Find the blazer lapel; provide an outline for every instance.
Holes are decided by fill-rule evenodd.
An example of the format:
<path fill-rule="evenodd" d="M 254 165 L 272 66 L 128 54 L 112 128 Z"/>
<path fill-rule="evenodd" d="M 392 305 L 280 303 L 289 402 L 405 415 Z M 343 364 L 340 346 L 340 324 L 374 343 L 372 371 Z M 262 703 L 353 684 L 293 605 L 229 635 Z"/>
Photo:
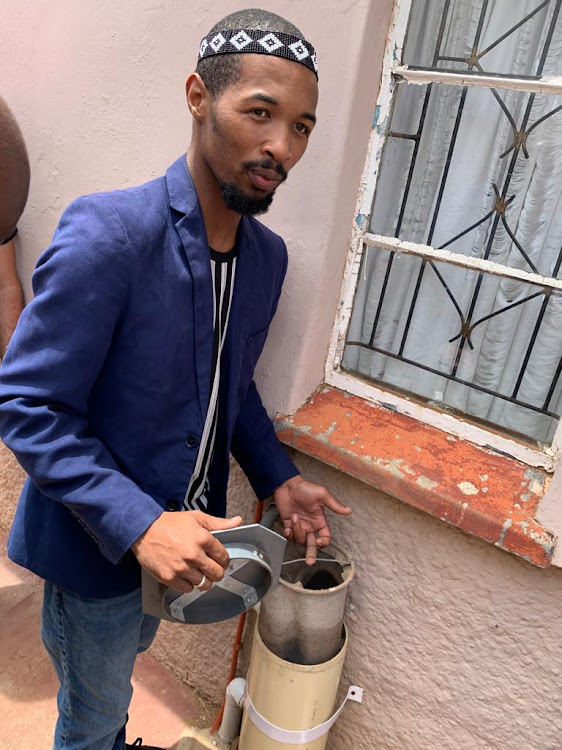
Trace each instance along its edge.
<path fill-rule="evenodd" d="M 213 326 L 213 297 L 208 242 L 203 218 L 184 154 L 168 169 L 166 178 L 171 208 L 179 214 L 175 225 L 181 240 L 193 280 L 194 328 L 196 371 L 201 413 L 206 414 L 210 392 L 210 378 L 212 362 Z M 227 335 L 223 352 L 223 362 L 224 368 L 221 372 L 221 392 L 227 411 L 226 416 L 228 424 L 235 418 L 239 406 L 237 397 L 242 363 L 245 355 L 248 338 L 255 329 L 255 291 L 259 276 L 260 254 L 254 240 L 254 233 L 248 218 L 242 217 L 239 227 L 237 241 L 239 250 L 237 262 L 234 291 Z"/>
<path fill-rule="evenodd" d="M 212 361 L 213 333 L 213 294 L 208 241 L 203 218 L 194 185 L 184 155 L 169 168 L 166 174 L 166 180 L 171 207 L 176 213 L 175 227 L 180 237 L 193 282 L 193 324 L 195 348 L 195 366 L 201 414 L 205 415 L 208 407 Z"/>
<path fill-rule="evenodd" d="M 239 406 L 237 396 L 242 362 L 246 353 L 248 338 L 255 328 L 255 314 L 254 291 L 259 278 L 258 272 L 260 259 L 254 240 L 253 232 L 249 220 L 243 217 L 240 223 L 238 235 L 238 255 L 234 291 L 228 329 L 223 353 L 224 371 L 220 371 L 225 381 L 224 385 L 226 397 L 227 419 L 228 425 L 235 417 Z"/>

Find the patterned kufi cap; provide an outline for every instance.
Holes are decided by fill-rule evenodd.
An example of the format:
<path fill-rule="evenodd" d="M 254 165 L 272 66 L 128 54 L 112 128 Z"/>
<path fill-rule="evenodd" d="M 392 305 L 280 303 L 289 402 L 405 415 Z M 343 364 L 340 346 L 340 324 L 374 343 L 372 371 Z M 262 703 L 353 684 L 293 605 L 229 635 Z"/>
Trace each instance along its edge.
<path fill-rule="evenodd" d="M 305 40 L 293 35 L 281 32 L 271 32 L 249 29 L 231 29 L 211 33 L 202 39 L 200 46 L 198 60 L 221 54 L 248 53 L 272 55 L 284 58 L 304 65 L 308 68 L 318 77 L 318 68 L 315 50 L 310 43 Z"/>

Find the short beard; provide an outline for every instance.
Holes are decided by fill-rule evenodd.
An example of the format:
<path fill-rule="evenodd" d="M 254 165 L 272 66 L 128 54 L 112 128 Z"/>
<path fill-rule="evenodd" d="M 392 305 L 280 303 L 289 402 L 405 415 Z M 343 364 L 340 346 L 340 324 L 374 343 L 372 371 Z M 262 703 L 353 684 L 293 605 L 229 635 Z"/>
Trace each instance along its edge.
<path fill-rule="evenodd" d="M 241 215 L 257 215 L 267 212 L 273 200 L 275 190 L 261 198 L 250 197 L 234 183 L 221 182 L 216 174 L 215 175 L 223 200 L 227 208 Z M 260 161 L 245 161 L 242 166 L 246 169 L 257 167 L 264 169 L 273 170 L 279 174 L 281 183 L 288 177 L 287 172 L 281 164 L 275 164 L 270 158 Z M 222 126 L 219 123 L 214 107 L 212 106 L 210 112 L 211 123 L 214 133 L 222 137 L 224 142 L 225 138 Z"/>
<path fill-rule="evenodd" d="M 256 215 L 265 213 L 269 209 L 274 197 L 274 191 L 261 198 L 257 198 L 251 197 L 246 194 L 234 183 L 225 183 L 219 182 L 219 186 L 223 200 L 227 208 L 241 215 Z"/>

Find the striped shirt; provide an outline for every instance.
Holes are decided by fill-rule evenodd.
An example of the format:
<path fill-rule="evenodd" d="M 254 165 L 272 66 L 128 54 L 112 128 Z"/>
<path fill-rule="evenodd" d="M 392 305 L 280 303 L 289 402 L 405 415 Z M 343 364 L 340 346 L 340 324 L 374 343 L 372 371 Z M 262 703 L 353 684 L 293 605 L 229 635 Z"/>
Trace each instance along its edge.
<path fill-rule="evenodd" d="M 237 247 L 225 253 L 210 249 L 210 259 L 213 284 L 213 347 L 210 394 L 208 408 L 196 461 L 184 500 L 184 510 L 206 510 L 208 506 L 209 486 L 208 474 L 213 455 L 218 417 L 218 402 L 221 367 L 221 355 L 226 337 L 233 293 L 237 256 Z"/>

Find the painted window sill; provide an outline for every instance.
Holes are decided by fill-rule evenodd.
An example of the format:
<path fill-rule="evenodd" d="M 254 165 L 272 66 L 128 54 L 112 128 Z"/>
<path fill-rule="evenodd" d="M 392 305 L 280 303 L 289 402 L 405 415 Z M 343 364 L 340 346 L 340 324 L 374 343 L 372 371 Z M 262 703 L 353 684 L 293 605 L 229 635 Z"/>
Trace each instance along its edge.
<path fill-rule="evenodd" d="M 549 476 L 544 471 L 529 467 L 512 458 L 497 454 L 410 418 L 324 384 L 293 416 L 276 416 L 275 425 L 279 439 L 288 446 L 313 457 L 437 518 L 491 543 L 540 567 L 550 566 L 557 537 L 534 519 L 538 505 L 548 486 Z"/>

